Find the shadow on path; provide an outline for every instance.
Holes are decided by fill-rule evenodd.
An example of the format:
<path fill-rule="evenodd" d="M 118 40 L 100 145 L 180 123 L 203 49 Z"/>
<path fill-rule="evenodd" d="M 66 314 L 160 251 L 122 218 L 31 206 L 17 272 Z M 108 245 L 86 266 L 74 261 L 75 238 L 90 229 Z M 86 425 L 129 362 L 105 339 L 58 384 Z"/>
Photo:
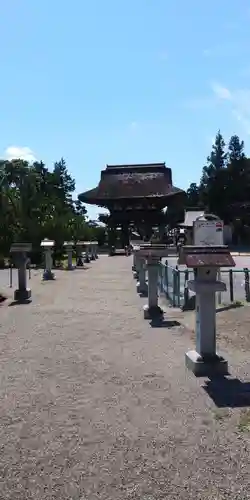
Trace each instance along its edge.
<path fill-rule="evenodd" d="M 8 304 L 8 307 L 10 307 L 18 305 L 27 305 L 31 303 L 32 301 L 32 299 L 27 299 L 29 300 L 19 301 L 13 301 Z"/>
<path fill-rule="evenodd" d="M 153 328 L 163 328 L 163 327 L 167 328 L 171 328 L 181 326 L 181 323 L 176 320 L 152 319 L 149 324 Z"/>
<path fill-rule="evenodd" d="M 239 408 L 250 407 L 250 382 L 243 382 L 236 378 L 231 378 L 223 376 L 219 377 L 214 377 L 205 382 L 203 388 L 209 396 L 214 402 L 217 407 L 222 408 L 228 407 L 231 408 Z"/>

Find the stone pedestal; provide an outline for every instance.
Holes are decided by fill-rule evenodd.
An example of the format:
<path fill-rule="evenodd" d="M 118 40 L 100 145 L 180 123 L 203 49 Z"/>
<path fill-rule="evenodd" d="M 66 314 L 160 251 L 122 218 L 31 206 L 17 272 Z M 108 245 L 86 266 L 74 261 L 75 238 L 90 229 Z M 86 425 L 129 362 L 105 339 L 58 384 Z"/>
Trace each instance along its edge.
<path fill-rule="evenodd" d="M 85 242 L 85 257 L 84 262 L 86 263 L 90 263 L 91 261 L 91 242 Z"/>
<path fill-rule="evenodd" d="M 70 271 L 75 269 L 75 267 L 73 265 L 73 242 L 65 242 L 64 244 L 67 254 L 67 270 L 69 270 Z"/>
<path fill-rule="evenodd" d="M 162 317 L 163 312 L 158 303 L 158 284 L 159 262 L 159 258 L 151 256 L 147 261 L 148 277 L 148 304 L 144 306 L 144 319 L 153 319 Z"/>
<path fill-rule="evenodd" d="M 97 252 L 98 246 L 98 241 L 93 241 L 92 244 L 93 244 L 94 254 L 95 259 L 98 259 L 98 250 Z"/>
<path fill-rule="evenodd" d="M 95 260 L 95 251 L 94 244 L 95 243 L 91 242 L 90 247 L 90 259 L 91 261 Z"/>
<path fill-rule="evenodd" d="M 44 281 L 53 280 L 55 279 L 55 275 L 52 271 L 52 263 L 53 265 L 52 256 L 52 252 L 54 245 L 54 241 L 46 239 L 41 242 L 41 246 L 44 250 L 45 260 L 45 267 L 43 275 L 43 279 Z"/>
<path fill-rule="evenodd" d="M 18 288 L 14 292 L 14 300 L 18 302 L 25 302 L 31 298 L 31 290 L 27 286 L 27 271 L 26 266 L 28 258 L 26 253 L 31 251 L 31 244 L 25 243 L 20 243 L 18 244 L 13 244 L 11 248 L 11 252 L 13 255 L 14 260 L 18 269 Z"/>
<path fill-rule="evenodd" d="M 68 249 L 67 252 L 67 261 L 68 259 L 67 266 L 67 270 L 74 270 L 73 261 L 72 262 L 73 256 L 73 249 Z"/>
<path fill-rule="evenodd" d="M 47 281 L 48 280 L 54 280 L 55 278 L 55 276 L 53 272 L 52 271 L 52 250 L 50 249 L 45 249 L 45 269 L 43 275 L 43 280 Z"/>
<path fill-rule="evenodd" d="M 168 256 L 168 248 L 166 245 L 151 243 L 144 243 L 140 245 L 139 249 L 136 253 L 139 259 L 141 257 L 145 259 L 147 263 L 148 275 L 148 304 L 143 307 L 145 319 L 159 320 L 163 319 L 163 311 L 158 304 L 158 280 L 159 266 L 161 258 Z"/>
<path fill-rule="evenodd" d="M 133 253 L 133 257 L 132 266 L 132 272 L 134 272 L 136 267 L 135 265 L 136 263 L 136 256 L 134 251 Z M 133 251 L 133 249 L 131 250 Z"/>
<path fill-rule="evenodd" d="M 188 282 L 188 288 L 192 291 L 196 293 L 196 325 L 195 329 L 196 337 L 196 350 L 187 351 L 185 359 L 187 368 L 191 370 L 197 376 L 224 375 L 228 373 L 228 365 L 226 360 L 217 354 L 216 349 L 216 304 L 215 293 L 225 291 L 226 287 L 225 283 L 216 280 L 217 269 L 198 269 L 196 279 Z"/>
<path fill-rule="evenodd" d="M 82 255 L 84 245 L 85 247 L 85 242 L 83 241 L 77 241 L 76 246 L 76 266 L 79 267 L 83 267 L 84 265 Z"/>
<path fill-rule="evenodd" d="M 30 299 L 31 297 L 31 289 L 27 288 L 25 289 L 16 289 L 14 292 L 14 300 L 18 302 L 24 302 Z"/>
<path fill-rule="evenodd" d="M 145 259 L 141 257 L 139 260 L 138 280 L 137 285 L 137 292 L 141 295 L 147 297 L 148 295 L 148 285 L 146 281 L 146 264 Z"/>

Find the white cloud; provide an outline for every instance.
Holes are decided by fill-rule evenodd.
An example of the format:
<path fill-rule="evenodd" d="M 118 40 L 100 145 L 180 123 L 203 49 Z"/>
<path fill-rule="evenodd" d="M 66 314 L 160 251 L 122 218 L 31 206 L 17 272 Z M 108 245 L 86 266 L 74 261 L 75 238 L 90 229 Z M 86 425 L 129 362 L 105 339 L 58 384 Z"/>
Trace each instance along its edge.
<path fill-rule="evenodd" d="M 229 89 L 219 84 L 219 83 L 214 82 L 211 84 L 212 90 L 213 92 L 218 99 L 227 100 L 231 100 L 232 95 Z"/>
<path fill-rule="evenodd" d="M 37 160 L 32 150 L 28 147 L 9 146 L 5 151 L 5 156 L 7 160 L 17 159 L 21 159 L 31 163 Z"/>
<path fill-rule="evenodd" d="M 212 83 L 212 89 L 215 96 L 218 100 L 227 101 L 230 105 L 232 114 L 241 125 L 244 131 L 248 135 L 250 135 L 250 89 L 242 89 L 230 90 L 217 83 Z"/>

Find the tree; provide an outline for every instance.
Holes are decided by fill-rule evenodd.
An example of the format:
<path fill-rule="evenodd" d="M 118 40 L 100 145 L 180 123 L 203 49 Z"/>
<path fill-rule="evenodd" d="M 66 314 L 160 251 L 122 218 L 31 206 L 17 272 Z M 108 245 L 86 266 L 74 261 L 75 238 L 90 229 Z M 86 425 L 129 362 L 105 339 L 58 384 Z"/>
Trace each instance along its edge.
<path fill-rule="evenodd" d="M 95 239 L 95 229 L 89 228 L 85 220 L 87 211 L 84 205 L 79 200 L 73 201 L 73 194 L 75 187 L 75 181 L 69 173 L 65 160 L 62 159 L 54 164 L 52 171 L 47 168 L 43 162 L 36 162 L 29 164 L 21 160 L 0 161 L 0 256 L 8 256 L 11 242 L 25 240 L 31 242 L 34 249 L 40 252 L 40 241 L 46 237 L 55 239 L 57 248 L 61 248 L 64 240 Z"/>
<path fill-rule="evenodd" d="M 241 141 L 237 135 L 233 135 L 230 139 L 228 146 L 228 160 L 229 164 L 245 159 L 244 148 L 244 141 Z"/>
<path fill-rule="evenodd" d="M 228 155 L 225 150 L 225 142 L 219 129 L 217 134 L 210 154 L 207 158 L 207 164 L 203 168 L 200 186 L 201 200 L 207 210 L 213 213 L 223 214 L 223 204 L 225 185 L 225 169 Z"/>
<path fill-rule="evenodd" d="M 199 186 L 195 183 L 191 183 L 187 191 L 187 207 L 193 208 L 195 207 L 199 207 L 201 204 L 201 191 Z"/>

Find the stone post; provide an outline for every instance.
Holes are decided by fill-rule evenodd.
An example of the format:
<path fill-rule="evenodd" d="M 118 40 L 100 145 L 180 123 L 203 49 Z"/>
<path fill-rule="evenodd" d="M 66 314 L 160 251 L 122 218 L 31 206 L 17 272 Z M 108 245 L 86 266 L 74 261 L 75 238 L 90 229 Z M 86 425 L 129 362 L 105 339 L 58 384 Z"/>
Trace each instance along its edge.
<path fill-rule="evenodd" d="M 161 320 L 163 317 L 163 311 L 158 304 L 158 280 L 159 266 L 161 258 L 168 256 L 168 248 L 166 245 L 151 243 L 146 243 L 140 244 L 139 251 L 136 252 L 139 257 L 143 257 L 147 260 L 148 278 L 148 304 L 144 306 L 144 319 L 157 319 Z"/>
<path fill-rule="evenodd" d="M 196 323 L 195 327 L 196 339 L 196 350 L 191 350 L 187 352 L 185 357 L 186 367 L 191 370 L 197 376 L 211 376 L 224 375 L 228 374 L 228 365 L 226 360 L 216 352 L 216 292 L 221 292 L 226 290 L 226 284 L 217 279 L 218 271 L 221 267 L 234 267 L 235 263 L 228 248 L 223 245 L 184 245 L 181 249 L 178 263 L 194 269 L 194 279 L 187 282 L 189 290 L 195 292 L 196 312 Z M 202 237 L 206 236 L 206 230 L 203 231 Z"/>
<path fill-rule="evenodd" d="M 52 259 L 52 252 L 55 242 L 51 240 L 45 239 L 41 242 L 41 247 L 43 248 L 45 257 L 45 267 L 43 275 L 43 279 L 44 281 L 53 280 L 55 279 L 55 275 L 52 271 L 52 266 L 53 262 Z"/>
<path fill-rule="evenodd" d="M 98 256 L 98 241 L 95 241 L 93 242 L 94 248 L 95 259 L 96 259 L 100 258 Z"/>
<path fill-rule="evenodd" d="M 139 275 L 140 263 L 140 259 L 137 252 L 137 249 L 139 249 L 139 247 L 134 247 L 134 268 L 133 275 L 134 279 L 138 280 Z"/>
<path fill-rule="evenodd" d="M 90 259 L 91 261 L 95 260 L 95 244 L 92 240 L 90 243 Z"/>
<path fill-rule="evenodd" d="M 196 339 L 196 350 L 191 350 L 186 353 L 186 364 L 187 368 L 191 369 L 196 376 L 208 376 L 211 374 L 228 374 L 228 366 L 226 361 L 216 353 L 216 292 L 221 292 L 226 290 L 226 284 L 216 280 L 218 268 L 213 268 L 199 268 L 195 274 L 195 279 L 188 282 L 188 288 L 196 293 L 196 323 L 195 327 Z"/>
<path fill-rule="evenodd" d="M 133 255 L 132 268 L 133 273 L 136 269 L 136 256 L 134 252 L 133 251 Z"/>
<path fill-rule="evenodd" d="M 73 261 L 72 262 L 73 256 L 73 242 L 65 242 L 64 245 L 66 249 L 67 254 L 67 258 L 68 262 L 67 263 L 67 270 L 74 270 Z"/>
<path fill-rule="evenodd" d="M 86 263 L 90 263 L 91 259 L 90 257 L 91 253 L 91 242 L 87 241 L 85 243 L 84 241 L 85 251 L 85 257 L 84 262 Z"/>
<path fill-rule="evenodd" d="M 163 312 L 158 303 L 158 284 L 159 262 L 159 258 L 156 256 L 150 256 L 147 261 L 148 277 L 148 304 L 144 306 L 144 319 L 152 319 L 163 316 Z"/>
<path fill-rule="evenodd" d="M 140 257 L 140 259 L 138 256 L 139 262 L 138 280 L 137 285 L 137 292 L 141 295 L 147 297 L 148 295 L 148 285 L 146 281 L 146 263 L 144 258 Z"/>
<path fill-rule="evenodd" d="M 83 267 L 83 263 L 82 254 L 83 248 L 85 244 L 86 243 L 82 241 L 78 241 L 76 244 L 76 266 L 79 267 Z"/>
<path fill-rule="evenodd" d="M 31 244 L 27 243 L 16 243 L 18 244 L 13 244 L 10 251 L 13 255 L 14 260 L 18 269 L 18 287 L 14 293 L 14 300 L 20 302 L 24 302 L 31 298 L 31 290 L 27 286 L 27 271 L 26 266 L 28 258 L 27 253 L 31 251 Z"/>

